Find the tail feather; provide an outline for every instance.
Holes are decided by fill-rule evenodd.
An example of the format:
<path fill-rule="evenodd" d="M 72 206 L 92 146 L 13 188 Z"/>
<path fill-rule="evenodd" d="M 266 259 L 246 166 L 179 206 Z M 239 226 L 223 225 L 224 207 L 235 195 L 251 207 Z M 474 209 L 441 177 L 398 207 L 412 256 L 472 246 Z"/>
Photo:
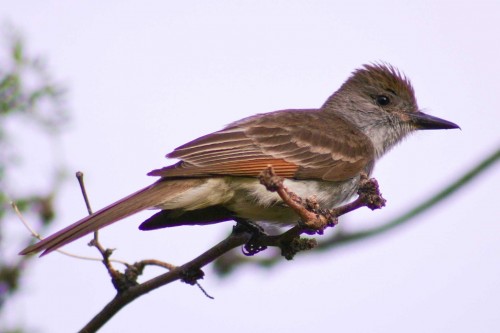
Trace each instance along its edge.
<path fill-rule="evenodd" d="M 42 256 L 47 254 L 55 250 L 64 245 L 115 222 L 146 209 L 154 207 L 174 196 L 184 191 L 190 187 L 189 181 L 159 181 L 132 194 L 80 220 L 48 237 L 24 249 L 20 254 L 23 255 L 43 251 Z"/>

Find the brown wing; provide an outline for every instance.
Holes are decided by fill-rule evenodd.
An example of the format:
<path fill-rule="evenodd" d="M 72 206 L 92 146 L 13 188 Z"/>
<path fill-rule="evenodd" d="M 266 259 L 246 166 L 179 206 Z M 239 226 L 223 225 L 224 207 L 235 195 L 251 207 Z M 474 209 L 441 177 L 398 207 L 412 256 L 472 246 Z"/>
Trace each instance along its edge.
<path fill-rule="evenodd" d="M 277 174 L 283 177 L 301 179 L 320 179 L 334 181 L 343 180 L 353 177 L 363 170 L 371 167 L 374 158 L 373 147 L 370 139 L 337 116 L 320 110 L 286 110 L 251 117 L 232 124 L 220 131 L 201 137 L 175 149 L 168 157 L 182 160 L 175 165 L 151 171 L 149 175 L 165 177 L 202 177 L 210 175 L 227 175 L 257 177 L 268 165 L 272 165 Z"/>

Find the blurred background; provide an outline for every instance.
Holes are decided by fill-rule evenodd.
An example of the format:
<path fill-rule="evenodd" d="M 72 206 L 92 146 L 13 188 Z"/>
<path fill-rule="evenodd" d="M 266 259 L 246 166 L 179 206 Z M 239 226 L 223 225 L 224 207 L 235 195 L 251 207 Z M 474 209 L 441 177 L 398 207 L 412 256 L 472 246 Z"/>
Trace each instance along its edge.
<path fill-rule="evenodd" d="M 24 247 L 27 231 L 7 206 L 9 200 L 18 200 L 28 208 L 25 217 L 46 236 L 87 214 L 74 173 L 83 170 L 92 206 L 98 209 L 154 181 L 145 174 L 152 169 L 171 163 L 163 156 L 185 142 L 223 127 L 227 123 L 253 114 L 288 108 L 319 107 L 355 69 L 368 62 L 385 61 L 396 66 L 412 80 L 422 110 L 459 124 L 463 130 L 419 132 L 411 137 L 378 162 L 375 173 L 388 204 L 380 211 L 359 210 L 343 218 L 339 230 L 354 233 L 387 224 L 445 188 L 489 156 L 498 160 L 500 112 L 498 108 L 500 64 L 500 3 L 496 1 L 423 1 L 403 4 L 397 1 L 272 1 L 126 1 L 0 1 L 1 40 L 0 73 L 5 77 L 13 67 L 30 93 L 25 96 L 15 95 L 24 103 L 19 112 L 2 118 L 2 207 L 0 255 L 5 281 L 1 284 L 0 332 L 76 332 L 115 295 L 107 274 L 101 263 L 77 260 L 57 254 L 20 261 L 16 253 Z M 181 329 L 185 331 L 294 332 L 301 330 L 335 330 L 345 332 L 500 332 L 500 209 L 498 203 L 500 171 L 494 163 L 436 206 L 399 227 L 361 241 L 300 254 L 290 263 L 281 258 L 270 267 L 247 263 L 221 275 L 225 263 L 207 267 L 201 284 L 215 300 L 207 299 L 198 288 L 177 282 L 143 296 L 118 313 L 101 332 L 163 331 Z M 154 258 L 177 264 L 185 263 L 230 233 L 232 223 L 203 227 L 187 227 L 148 232 L 137 231 L 137 225 L 151 214 L 146 212 L 104 229 L 99 235 L 105 247 L 117 248 L 113 257 L 129 261 Z M 97 250 L 87 247 L 89 236 L 64 248 L 74 253 L 97 257 Z M 159 269 L 148 268 L 142 281 L 163 272 Z M 272 257 L 271 250 L 251 259 L 256 261 Z M 326 231 L 325 240 L 336 235 L 334 229 Z M 13 293 L 5 280 L 18 288 Z M 51 224 L 40 224 L 40 215 Z"/>

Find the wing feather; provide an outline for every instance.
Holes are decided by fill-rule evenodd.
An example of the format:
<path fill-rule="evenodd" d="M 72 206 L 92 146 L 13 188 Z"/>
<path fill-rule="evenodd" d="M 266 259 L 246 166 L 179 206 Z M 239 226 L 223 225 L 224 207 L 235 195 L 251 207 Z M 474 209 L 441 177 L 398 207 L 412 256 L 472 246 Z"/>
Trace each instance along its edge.
<path fill-rule="evenodd" d="M 279 111 L 246 119 L 232 124 L 220 131 L 199 138 L 179 147 L 166 156 L 170 158 L 177 158 L 182 161 L 174 165 L 151 171 L 149 175 L 165 177 L 204 177 L 212 175 L 225 175 L 257 177 L 268 165 L 272 165 L 278 175 L 289 178 L 306 179 L 319 179 L 335 181 L 348 179 L 372 167 L 374 158 L 374 150 L 370 139 L 340 117 L 317 109 L 307 110 Z"/>

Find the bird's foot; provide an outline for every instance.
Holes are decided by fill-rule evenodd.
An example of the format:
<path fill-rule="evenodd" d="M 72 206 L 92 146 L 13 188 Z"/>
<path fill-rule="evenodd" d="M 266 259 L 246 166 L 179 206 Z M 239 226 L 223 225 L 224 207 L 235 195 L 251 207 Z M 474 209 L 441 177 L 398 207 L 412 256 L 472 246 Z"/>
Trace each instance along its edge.
<path fill-rule="evenodd" d="M 238 223 L 233 228 L 233 232 L 248 232 L 252 234 L 251 239 L 247 243 L 243 245 L 242 252 L 245 256 L 252 256 L 268 248 L 267 246 L 262 244 L 261 239 L 263 236 L 266 237 L 268 236 L 264 230 L 261 226 L 253 222 L 248 220 L 239 219 L 235 221 Z"/>

